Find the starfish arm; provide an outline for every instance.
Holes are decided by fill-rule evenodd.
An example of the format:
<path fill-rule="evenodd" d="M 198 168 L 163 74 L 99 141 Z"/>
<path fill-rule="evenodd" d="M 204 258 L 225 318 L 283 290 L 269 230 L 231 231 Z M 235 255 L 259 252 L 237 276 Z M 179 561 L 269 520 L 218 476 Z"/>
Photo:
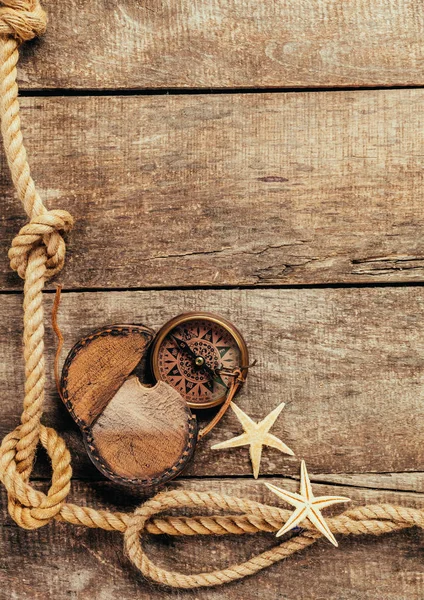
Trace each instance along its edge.
<path fill-rule="evenodd" d="M 250 443 L 249 437 L 245 432 L 243 434 L 222 442 L 216 444 L 210 447 L 213 449 L 221 449 L 232 448 L 242 446 Z"/>
<path fill-rule="evenodd" d="M 308 511 L 307 507 L 304 504 L 295 510 L 281 529 L 277 532 L 276 537 L 279 537 L 283 535 L 287 532 L 295 527 L 305 519 L 307 515 Z"/>
<path fill-rule="evenodd" d="M 298 508 L 305 505 L 305 500 L 302 496 L 296 493 L 287 491 L 280 488 L 269 483 L 265 482 L 265 485 L 274 493 L 286 502 L 296 508 Z"/>
<path fill-rule="evenodd" d="M 350 502 L 350 500 L 348 497 L 328 496 L 323 496 L 321 497 L 315 497 L 312 502 L 313 506 L 316 506 L 319 510 L 339 503 Z"/>
<path fill-rule="evenodd" d="M 251 430 L 253 428 L 257 427 L 257 423 L 253 421 L 250 417 L 235 404 L 231 401 L 230 405 L 233 411 L 236 415 L 239 421 L 242 425 L 244 430 L 247 431 Z"/>
<path fill-rule="evenodd" d="M 253 470 L 254 479 L 257 479 L 259 474 L 260 465 L 262 452 L 262 444 L 258 443 L 254 443 L 250 445 L 249 451 Z"/>
<path fill-rule="evenodd" d="M 259 424 L 265 431 L 268 431 L 272 426 L 273 425 L 280 414 L 286 403 L 282 402 L 265 417 Z"/>
<path fill-rule="evenodd" d="M 294 456 L 294 452 L 285 444 L 278 438 L 272 434 L 267 433 L 264 439 L 264 444 L 271 447 L 279 450 L 284 453 L 289 455 Z"/>
<path fill-rule="evenodd" d="M 328 525 L 321 514 L 319 510 L 312 506 L 308 514 L 308 518 L 311 522 L 333 545 L 337 547 L 338 544 L 334 536 L 330 530 Z"/>
<path fill-rule="evenodd" d="M 305 497 L 309 502 L 314 498 L 310 481 L 306 468 L 306 464 L 303 459 L 301 462 L 301 473 L 300 490 L 300 494 Z"/>

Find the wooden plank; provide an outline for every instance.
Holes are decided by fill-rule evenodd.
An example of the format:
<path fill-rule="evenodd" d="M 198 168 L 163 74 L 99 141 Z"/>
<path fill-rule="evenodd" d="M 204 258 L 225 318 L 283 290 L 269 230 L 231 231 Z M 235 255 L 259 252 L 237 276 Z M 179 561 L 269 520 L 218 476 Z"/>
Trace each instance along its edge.
<path fill-rule="evenodd" d="M 316 0 L 281 0 L 277 2 L 264 2 L 260 0 L 199 0 L 194 3 L 189 1 L 153 0 L 138 2 L 131 0 L 92 0 L 88 3 L 72 0 L 60 3 L 53 0 L 44 0 L 43 4 L 50 16 L 48 32 L 41 42 L 25 47 L 21 76 L 22 86 L 27 89 L 61 88 L 82 89 L 287 87 L 309 87 L 413 85 L 423 85 L 424 27 L 421 0 Z"/>
<path fill-rule="evenodd" d="M 424 459 L 424 405 L 422 401 L 424 341 L 424 289 L 420 287 L 389 288 L 330 289 L 206 290 L 92 293 L 68 293 L 63 295 L 60 318 L 68 350 L 81 337 L 98 327 L 113 323 L 142 323 L 156 330 L 170 318 L 180 313 L 199 309 L 212 311 L 232 320 L 244 333 L 252 359 L 258 359 L 258 365 L 251 370 L 247 384 L 238 398 L 239 406 L 258 421 L 283 400 L 287 403 L 272 431 L 294 450 L 298 458 L 286 456 L 273 449 L 264 449 L 261 474 L 297 474 L 299 457 L 305 459 L 313 474 L 398 473 L 409 471 L 421 471 Z M 21 297 L 13 294 L 2 296 L 0 306 L 0 434 L 4 434 L 16 425 L 19 419 L 23 378 L 21 351 Z M 194 461 L 186 473 L 193 475 L 250 475 L 251 468 L 247 448 L 211 451 L 209 446 L 240 433 L 240 426 L 235 416 L 229 413 L 212 433 L 197 448 Z M 44 420 L 63 433 L 71 447 L 76 477 L 98 476 L 86 455 L 79 432 L 49 382 Z M 55 342 L 49 329 L 47 339 L 47 366 L 51 373 Z M 36 474 L 44 476 L 49 473 L 43 461 Z M 49 293 L 46 306 L 49 314 L 53 298 Z"/>
<path fill-rule="evenodd" d="M 364 600 L 422 600 L 424 592 L 424 568 L 422 558 L 423 532 L 418 528 L 380 537 L 357 536 L 353 537 L 338 536 L 340 545 L 337 550 L 323 539 L 304 552 L 274 566 L 251 578 L 225 587 L 196 590 L 195 597 L 201 600 L 216 600 L 237 598 L 256 600 L 260 596 L 272 600 L 311 600 L 352 598 Z M 1 509 L 3 526 L 0 538 L 0 583 L 9 593 L 8 600 L 43 600 L 47 598 L 88 600 L 139 599 L 154 600 L 172 596 L 181 600 L 194 598 L 190 591 L 171 591 L 153 586 L 140 577 L 122 554 L 122 534 L 73 527 L 69 525 L 54 523 L 35 531 L 22 531 L 7 518 L 5 495 L 2 489 Z M 276 542 L 273 533 L 254 536 L 231 536 L 224 538 L 154 538 L 145 542 L 151 559 L 167 568 L 188 572 L 218 568 L 247 559 L 254 554 L 272 547 Z M 75 502 L 96 506 L 129 510 L 141 501 L 110 484 L 74 482 L 70 497 Z M 174 482 L 171 487 L 199 490 L 207 490 L 247 497 L 279 506 L 278 499 L 269 493 L 262 483 L 252 481 L 207 480 Z M 386 502 L 424 508 L 424 495 L 408 493 L 379 492 L 349 487 L 313 485 L 317 494 L 340 494 L 350 496 L 355 504 Z M 274 483 L 296 491 L 299 484 L 289 480 L 273 479 Z"/>
<path fill-rule="evenodd" d="M 416 472 L 412 473 L 375 473 L 353 474 L 318 474 L 314 475 L 314 481 L 319 482 L 319 481 L 341 485 L 346 485 L 360 487 L 385 489 L 389 490 L 417 492 L 424 493 L 424 472 Z"/>
<path fill-rule="evenodd" d="M 135 97 L 35 98 L 23 99 L 24 127 L 36 179 L 48 204 L 69 209 L 78 221 L 69 243 L 69 258 L 62 279 L 67 288 L 106 288 L 310 284 L 342 282 L 391 282 L 424 281 L 424 214 L 422 208 L 424 131 L 421 125 L 424 89 L 338 93 Z M 0 288 L 21 289 L 21 283 L 9 269 L 5 251 L 24 220 L 3 161 L 0 182 L 3 206 L 0 236 Z"/>

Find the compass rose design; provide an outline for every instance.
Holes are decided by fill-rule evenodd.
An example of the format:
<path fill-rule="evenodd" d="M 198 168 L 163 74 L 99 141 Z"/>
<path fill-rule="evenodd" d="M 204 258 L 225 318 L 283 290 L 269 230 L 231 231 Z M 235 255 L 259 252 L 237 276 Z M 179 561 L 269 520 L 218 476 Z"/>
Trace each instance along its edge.
<path fill-rule="evenodd" d="M 224 400 L 231 382 L 231 376 L 225 374 L 248 363 L 247 349 L 241 336 L 233 326 L 221 318 L 204 314 L 199 316 L 185 315 L 172 321 L 159 333 L 152 354 L 152 365 L 156 379 L 164 381 L 176 389 L 192 408 L 205 408 L 219 404 Z"/>

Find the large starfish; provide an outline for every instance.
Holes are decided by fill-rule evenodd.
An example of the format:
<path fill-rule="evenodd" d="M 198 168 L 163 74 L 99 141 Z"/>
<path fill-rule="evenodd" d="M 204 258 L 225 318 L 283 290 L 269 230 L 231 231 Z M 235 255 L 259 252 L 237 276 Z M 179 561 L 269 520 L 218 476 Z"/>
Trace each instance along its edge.
<path fill-rule="evenodd" d="M 249 452 L 253 469 L 254 478 L 258 478 L 262 452 L 262 447 L 265 445 L 278 449 L 282 452 L 293 456 L 294 452 L 277 437 L 269 433 L 270 429 L 275 422 L 285 405 L 284 401 L 270 413 L 259 423 L 255 422 L 235 404 L 231 403 L 230 405 L 244 429 L 244 433 L 240 435 L 220 443 L 213 445 L 211 449 L 219 449 L 232 448 L 250 444 Z"/>
<path fill-rule="evenodd" d="M 338 503 L 349 502 L 350 498 L 339 496 L 328 496 L 314 497 L 309 477 L 307 471 L 305 461 L 302 459 L 301 467 L 300 494 L 287 491 L 268 483 L 264 483 L 269 489 L 285 501 L 296 508 L 296 509 L 286 523 L 277 533 L 277 537 L 282 535 L 295 527 L 304 520 L 307 519 L 332 543 L 337 547 L 338 543 L 329 528 L 320 511 L 325 508 Z"/>

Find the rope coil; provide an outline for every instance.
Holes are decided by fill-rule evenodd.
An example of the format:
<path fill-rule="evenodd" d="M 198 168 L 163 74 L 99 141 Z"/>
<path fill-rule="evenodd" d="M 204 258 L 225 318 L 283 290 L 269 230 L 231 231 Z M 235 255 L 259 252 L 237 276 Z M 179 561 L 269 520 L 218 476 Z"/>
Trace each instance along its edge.
<path fill-rule="evenodd" d="M 46 15 L 37 0 L 0 0 L 0 108 L 1 126 L 6 156 L 15 188 L 29 220 L 13 241 L 9 254 L 11 266 L 24 280 L 24 324 L 25 394 L 20 425 L 3 439 L 0 449 L 0 479 L 8 491 L 8 511 L 17 524 L 26 529 L 37 529 L 53 520 L 124 533 L 125 553 L 143 575 L 158 583 L 177 588 L 193 588 L 219 585 L 248 576 L 309 546 L 321 537 L 306 521 L 304 533 L 242 563 L 218 571 L 188 575 L 166 570 L 155 565 L 144 552 L 139 539 L 147 534 L 192 535 L 236 535 L 278 531 L 291 515 L 289 511 L 241 498 L 210 493 L 179 490 L 161 493 L 146 502 L 132 514 L 99 510 L 65 502 L 70 489 L 72 473 L 70 454 L 65 443 L 55 430 L 40 424 L 43 410 L 45 377 L 42 291 L 46 280 L 61 271 L 65 258 L 65 244 L 62 235 L 72 230 L 73 219 L 67 211 L 46 209 L 36 189 L 30 172 L 20 126 L 16 64 L 19 57 L 18 44 L 44 33 L 46 26 Z M 424 511 L 384 504 L 354 508 L 328 520 L 331 532 L 343 534 L 367 534 L 378 535 L 413 526 L 424 528 Z M 51 459 L 52 481 L 47 493 L 35 489 L 29 481 L 39 441 Z M 157 517 L 160 513 L 181 508 L 225 513 L 190 517 L 171 516 Z"/>

